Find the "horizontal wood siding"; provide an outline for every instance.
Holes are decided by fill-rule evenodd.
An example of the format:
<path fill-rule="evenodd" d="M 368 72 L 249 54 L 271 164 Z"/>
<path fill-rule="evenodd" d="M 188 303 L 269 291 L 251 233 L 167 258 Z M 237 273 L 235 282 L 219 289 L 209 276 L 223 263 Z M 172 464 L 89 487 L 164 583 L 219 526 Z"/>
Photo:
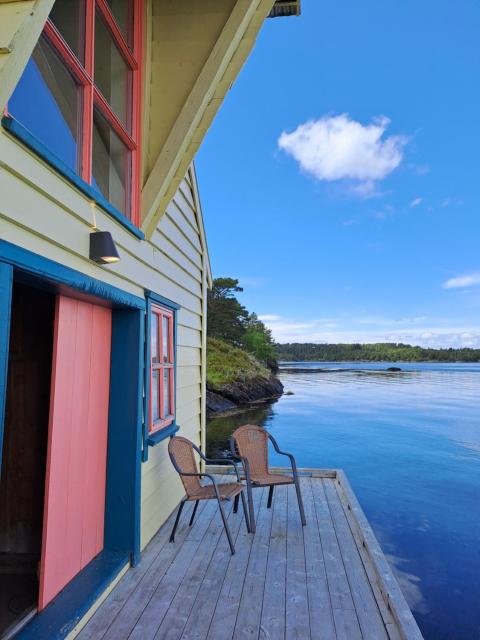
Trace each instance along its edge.
<path fill-rule="evenodd" d="M 182 434 L 201 444 L 202 337 L 202 317 L 206 261 L 193 190 L 193 176 L 188 173 L 159 223 L 150 241 L 141 241 L 76 189 L 66 180 L 9 134 L 0 130 L 0 231 L 3 239 L 141 297 L 146 288 L 179 304 L 177 344 L 177 420 Z M 182 495 L 181 486 L 168 458 L 165 442 L 149 449 L 149 460 L 142 465 L 141 543 L 143 547 L 161 526 Z M 90 232 L 95 223 L 99 229 L 111 231 L 122 259 L 117 264 L 105 267 L 94 265 L 88 258 Z"/>

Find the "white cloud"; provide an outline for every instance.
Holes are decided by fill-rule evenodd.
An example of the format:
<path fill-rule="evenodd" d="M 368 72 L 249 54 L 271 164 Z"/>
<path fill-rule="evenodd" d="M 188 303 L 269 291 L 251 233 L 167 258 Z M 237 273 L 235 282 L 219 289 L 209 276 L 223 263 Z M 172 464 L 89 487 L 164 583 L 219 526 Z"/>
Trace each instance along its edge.
<path fill-rule="evenodd" d="M 384 178 L 401 164 L 403 157 L 403 149 L 408 140 L 405 136 L 400 135 L 383 137 L 391 120 L 384 116 L 374 118 L 372 124 L 364 125 L 350 118 L 347 113 L 336 116 L 325 116 L 317 120 L 310 120 L 300 125 L 292 132 L 283 131 L 278 140 L 279 148 L 295 158 L 302 169 L 321 181 L 353 180 L 358 183 L 355 188 L 363 198 L 377 194 L 375 182 Z"/>
<path fill-rule="evenodd" d="M 471 286 L 480 285 L 480 272 L 475 272 L 467 274 L 461 276 L 455 277 L 449 279 L 443 284 L 443 288 L 447 289 L 468 287 Z"/>
<path fill-rule="evenodd" d="M 463 205 L 463 201 L 461 198 L 451 197 L 447 197 L 442 201 L 440 206 L 443 208 L 452 207 L 456 207 L 461 206 Z"/>
<path fill-rule="evenodd" d="M 264 315 L 259 315 L 258 318 L 263 322 L 275 322 L 280 320 L 280 316 L 271 314 L 268 314 Z"/>
<path fill-rule="evenodd" d="M 271 314 L 261 317 L 272 333 L 275 340 L 280 343 L 293 342 L 334 343 L 358 343 L 398 342 L 427 347 L 439 348 L 446 347 L 465 347 L 480 348 L 480 326 L 466 327 L 446 319 L 439 319 L 435 324 L 426 322 L 430 319 L 424 316 L 396 319 L 371 316 L 361 316 L 357 318 L 351 318 L 347 321 L 343 318 L 335 319 L 320 319 L 309 322 L 304 322 Z M 264 318 L 273 318 L 270 321 Z"/>
<path fill-rule="evenodd" d="M 423 198 L 419 197 L 417 197 L 411 202 L 409 206 L 410 208 L 414 208 L 418 206 L 423 202 Z"/>

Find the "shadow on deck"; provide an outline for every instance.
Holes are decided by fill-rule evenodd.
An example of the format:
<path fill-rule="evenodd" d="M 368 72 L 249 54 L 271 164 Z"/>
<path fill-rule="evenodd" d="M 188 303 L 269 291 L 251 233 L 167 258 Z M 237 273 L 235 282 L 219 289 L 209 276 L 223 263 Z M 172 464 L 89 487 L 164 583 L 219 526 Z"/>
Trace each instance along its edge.
<path fill-rule="evenodd" d="M 294 485 L 276 487 L 272 509 L 266 509 L 268 489 L 258 488 L 254 492 L 257 521 L 257 534 L 247 534 L 241 508 L 235 515 L 230 501 L 226 508 L 237 554 L 231 556 L 215 501 L 201 502 L 194 527 L 188 526 L 192 502 L 183 517 L 174 544 L 167 542 L 173 522 L 172 516 L 147 547 L 138 566 L 128 571 L 78 636 L 79 640 L 150 640 L 222 640 L 246 638 L 277 640 L 283 638 L 314 639 L 421 640 L 421 634 L 365 517 L 343 473 L 339 471 L 303 470 L 301 483 L 307 521 L 307 527 L 301 527 Z"/>

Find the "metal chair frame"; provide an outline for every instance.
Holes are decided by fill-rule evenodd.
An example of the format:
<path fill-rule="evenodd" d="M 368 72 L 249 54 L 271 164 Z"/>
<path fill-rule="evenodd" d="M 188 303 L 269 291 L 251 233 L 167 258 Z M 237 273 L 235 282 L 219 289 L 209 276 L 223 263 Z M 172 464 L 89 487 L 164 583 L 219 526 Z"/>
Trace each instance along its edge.
<path fill-rule="evenodd" d="M 231 497 L 222 498 L 218 489 L 217 482 L 212 474 L 199 472 L 197 473 L 185 472 L 181 470 L 176 461 L 174 456 L 169 450 L 169 454 L 172 464 L 179 475 L 185 477 L 191 477 L 206 478 L 212 483 L 214 490 L 215 498 L 203 498 L 206 499 L 216 499 L 218 503 L 223 524 L 232 555 L 235 555 L 235 548 L 222 503 L 222 500 L 229 501 Z M 186 502 L 196 500 L 189 523 L 189 527 L 193 525 L 198 506 L 200 499 L 191 498 L 187 495 L 180 502 L 170 538 L 170 542 L 174 542 L 175 535 L 183 508 Z M 226 462 L 235 469 L 238 482 L 242 484 L 239 472 L 234 462 L 230 462 L 230 458 L 216 459 L 208 459 L 197 446 L 190 442 L 192 447 L 206 464 L 225 464 Z M 246 525 L 248 533 L 252 532 L 243 488 L 241 493 L 236 495 L 234 501 L 235 508 L 234 512 L 238 512 L 238 497 L 241 496 Z"/>
<path fill-rule="evenodd" d="M 250 465 L 248 459 L 237 452 L 237 447 L 234 435 L 230 436 L 230 448 L 231 454 L 229 457 L 234 463 L 238 461 L 242 464 L 244 471 L 247 489 L 250 520 L 250 528 L 252 533 L 255 533 L 256 527 L 252 493 L 252 488 L 256 487 L 269 486 L 269 491 L 267 503 L 267 508 L 271 508 L 275 484 L 256 484 L 251 478 Z M 275 438 L 269 432 L 265 430 L 267 437 L 271 442 L 277 454 L 288 457 L 290 462 L 293 478 L 293 483 L 295 486 L 302 526 L 306 526 L 306 521 L 297 468 L 294 456 L 290 453 L 281 450 Z M 234 506 L 234 513 L 238 508 L 238 497 L 235 497 Z M 236 464 L 234 464 L 237 475 L 239 477 L 238 469 Z M 266 445 L 268 448 L 268 441 Z"/>

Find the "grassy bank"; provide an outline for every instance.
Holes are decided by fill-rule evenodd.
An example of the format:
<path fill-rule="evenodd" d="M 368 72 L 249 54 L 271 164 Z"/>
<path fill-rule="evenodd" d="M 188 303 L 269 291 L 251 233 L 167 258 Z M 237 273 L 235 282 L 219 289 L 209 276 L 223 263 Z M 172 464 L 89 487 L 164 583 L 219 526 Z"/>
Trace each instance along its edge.
<path fill-rule="evenodd" d="M 242 350 L 232 346 L 218 339 L 209 338 L 207 346 L 207 384 L 211 390 L 219 389 L 225 385 L 231 384 L 237 382 L 247 383 L 250 381 L 260 378 L 269 379 L 271 374 L 269 370 L 258 362 L 254 357 Z"/>

